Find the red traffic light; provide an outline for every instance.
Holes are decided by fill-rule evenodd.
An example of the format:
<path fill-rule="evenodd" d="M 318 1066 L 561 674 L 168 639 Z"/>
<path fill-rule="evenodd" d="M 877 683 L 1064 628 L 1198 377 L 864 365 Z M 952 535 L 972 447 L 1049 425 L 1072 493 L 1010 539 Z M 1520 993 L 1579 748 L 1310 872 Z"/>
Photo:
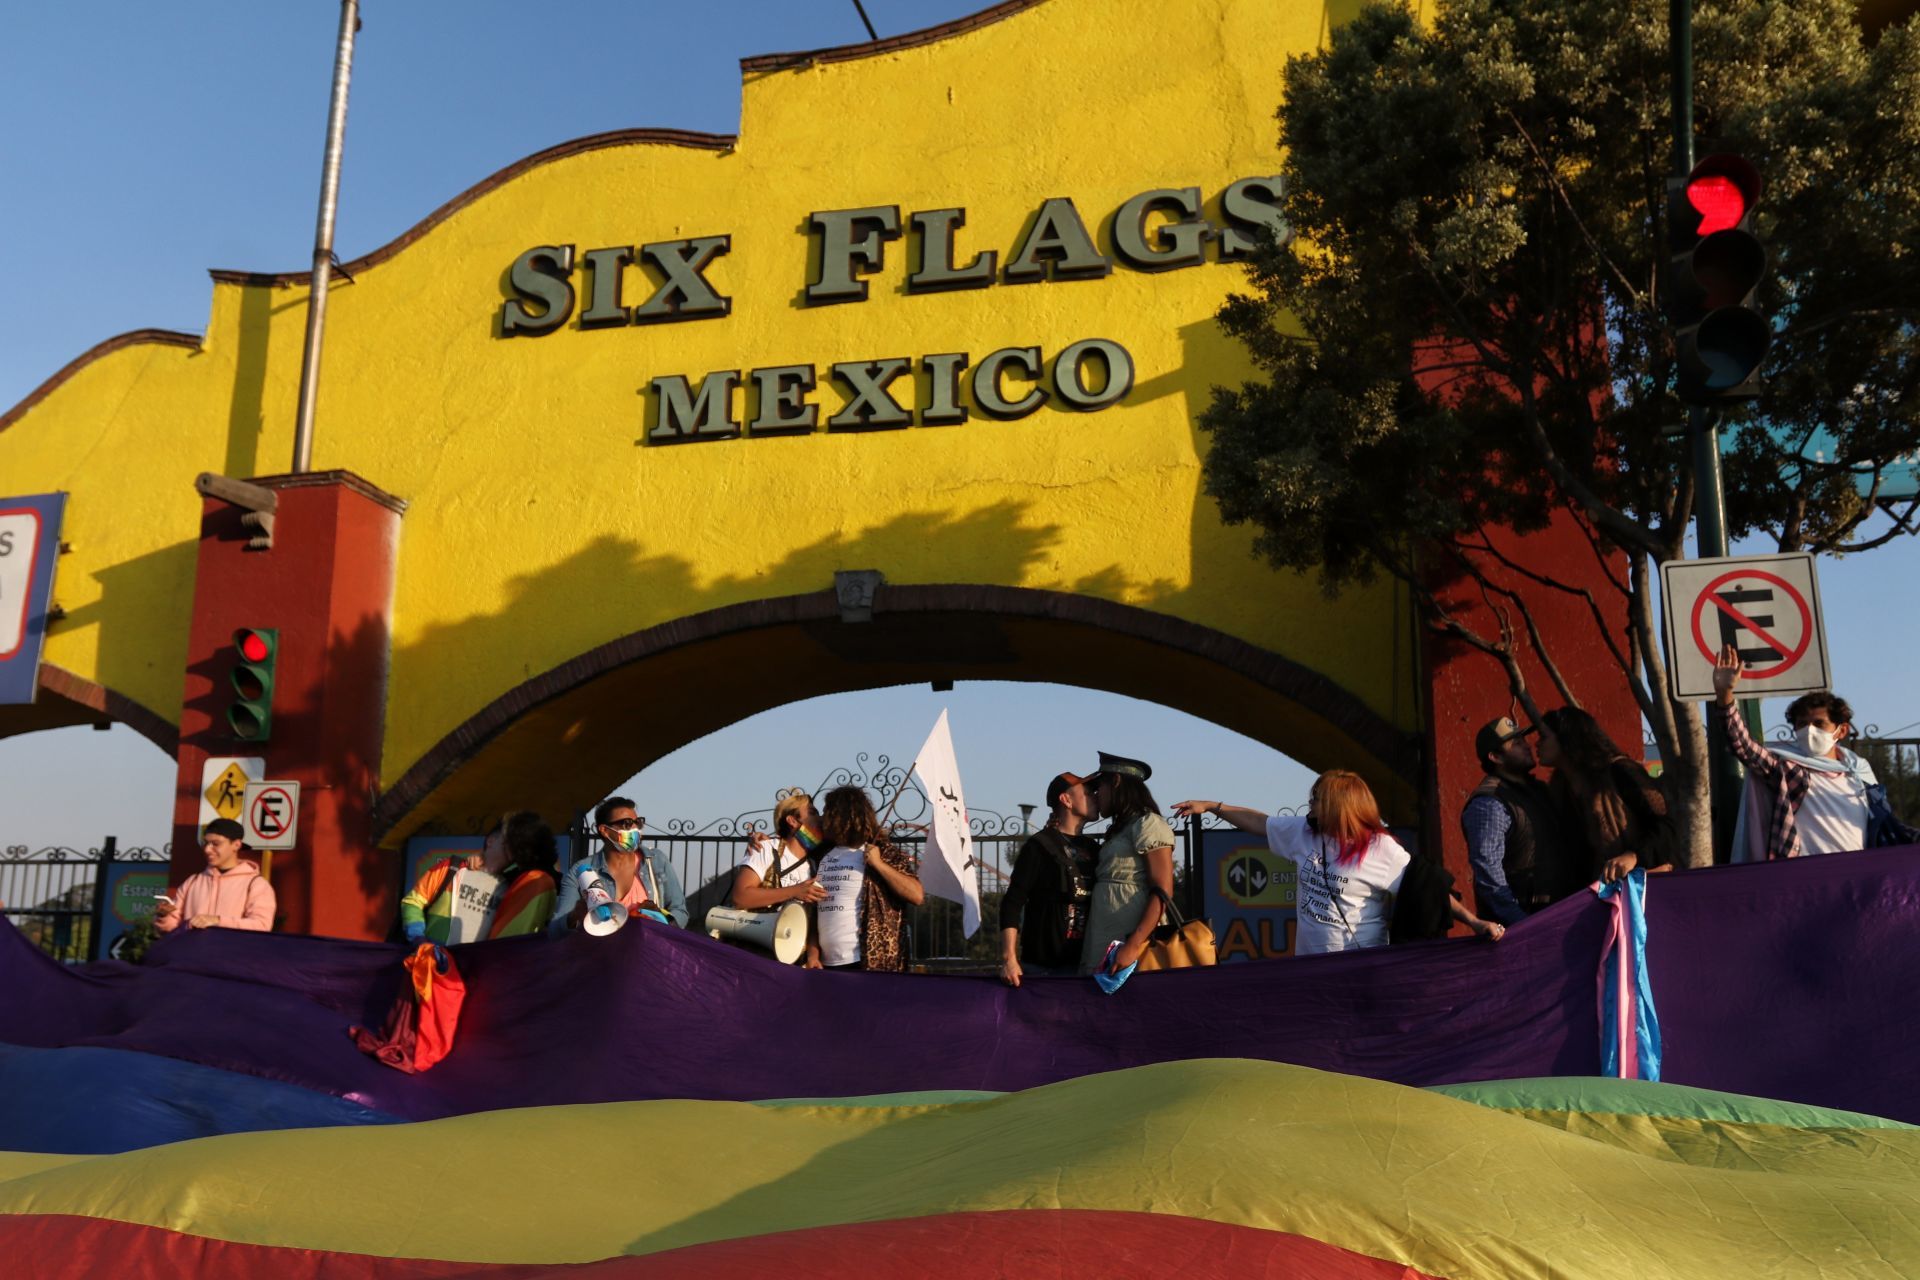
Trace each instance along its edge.
<path fill-rule="evenodd" d="M 1693 167 L 1685 178 L 1669 189 L 1670 230 L 1673 250 L 1683 251 L 1702 238 L 1739 227 L 1759 202 L 1764 181 L 1756 168 L 1742 157 L 1724 153 L 1708 156 Z"/>
<path fill-rule="evenodd" d="M 257 630 L 243 628 L 234 632 L 234 641 L 244 661 L 257 663 L 266 661 L 272 654 L 272 645 L 266 636 Z"/>
<path fill-rule="evenodd" d="M 1737 226 L 1749 207 L 1746 195 L 1734 181 L 1720 174 L 1709 174 L 1692 179 L 1687 185 L 1686 198 L 1695 211 L 1701 215 L 1697 233 L 1704 236 Z"/>

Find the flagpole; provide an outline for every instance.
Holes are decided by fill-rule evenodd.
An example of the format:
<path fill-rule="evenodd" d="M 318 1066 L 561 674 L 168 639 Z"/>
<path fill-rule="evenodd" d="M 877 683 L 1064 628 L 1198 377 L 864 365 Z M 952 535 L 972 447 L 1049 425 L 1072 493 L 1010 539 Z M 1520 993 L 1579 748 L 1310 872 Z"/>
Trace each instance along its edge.
<path fill-rule="evenodd" d="M 331 262 L 345 124 L 355 36 L 359 27 L 358 0 L 342 0 L 319 202 L 292 463 L 292 471 L 297 474 L 311 470 L 312 440 Z"/>

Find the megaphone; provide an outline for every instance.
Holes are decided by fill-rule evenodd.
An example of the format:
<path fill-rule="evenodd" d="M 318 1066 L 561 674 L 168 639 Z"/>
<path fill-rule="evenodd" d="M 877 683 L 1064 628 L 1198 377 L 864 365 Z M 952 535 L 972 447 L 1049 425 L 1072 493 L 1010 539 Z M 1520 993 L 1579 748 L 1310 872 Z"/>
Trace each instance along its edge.
<path fill-rule="evenodd" d="M 749 910 L 720 906 L 710 909 L 705 920 L 707 931 L 713 938 L 729 938 L 750 943 L 770 952 L 780 964 L 792 964 L 800 958 L 806 948 L 808 925 L 805 908 L 793 901 L 775 911 Z"/>
<path fill-rule="evenodd" d="M 630 917 L 628 908 L 613 898 L 611 880 L 589 860 L 579 864 L 574 873 L 586 906 L 582 927 L 590 936 L 606 936 L 621 929 Z"/>

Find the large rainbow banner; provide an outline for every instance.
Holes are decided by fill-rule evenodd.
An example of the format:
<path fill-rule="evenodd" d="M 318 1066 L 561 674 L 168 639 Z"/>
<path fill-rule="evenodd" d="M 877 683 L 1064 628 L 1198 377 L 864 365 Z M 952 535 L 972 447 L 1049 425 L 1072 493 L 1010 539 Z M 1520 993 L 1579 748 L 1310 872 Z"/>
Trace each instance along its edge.
<path fill-rule="evenodd" d="M 0 927 L 0 1270 L 25 1276 L 224 1277 L 763 1276 L 1675 1276 L 1920 1275 L 1920 1061 L 1910 1029 L 1920 1008 L 1920 849 L 1657 876 L 1632 897 L 1645 965 L 1624 980 L 1658 1004 L 1663 1083 L 1598 1077 L 1621 997 L 1600 979 L 1617 962 L 1624 907 L 1586 893 L 1519 925 L 1497 946 L 1466 940 L 1140 976 L 1109 998 L 1083 980 L 1034 981 L 1011 991 L 988 979 L 806 973 L 648 922 L 608 938 L 518 939 L 455 949 L 468 989 L 455 1052 L 428 1073 L 403 1075 L 356 1050 L 346 1028 L 380 1023 L 404 981 L 400 947 L 213 931 L 167 942 L 146 966 L 59 967 Z"/>

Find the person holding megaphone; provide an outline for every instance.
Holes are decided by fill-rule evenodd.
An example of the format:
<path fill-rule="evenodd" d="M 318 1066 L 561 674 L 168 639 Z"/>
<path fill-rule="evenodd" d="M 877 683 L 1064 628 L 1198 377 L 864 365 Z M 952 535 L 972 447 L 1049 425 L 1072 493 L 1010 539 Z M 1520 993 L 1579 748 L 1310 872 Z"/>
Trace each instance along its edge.
<path fill-rule="evenodd" d="M 674 866 L 641 845 L 644 822 L 631 799 L 615 796 L 600 803 L 593 816 L 602 844 L 592 857 L 577 862 L 562 879 L 550 932 L 558 934 L 582 928 L 587 922 L 590 906 L 614 906 L 622 909 L 615 915 L 622 920 L 633 914 L 643 914 L 686 928 L 690 914 Z M 607 903 L 590 903 L 588 898 L 606 895 Z M 608 932 L 612 929 L 594 929 L 590 932 Z"/>

